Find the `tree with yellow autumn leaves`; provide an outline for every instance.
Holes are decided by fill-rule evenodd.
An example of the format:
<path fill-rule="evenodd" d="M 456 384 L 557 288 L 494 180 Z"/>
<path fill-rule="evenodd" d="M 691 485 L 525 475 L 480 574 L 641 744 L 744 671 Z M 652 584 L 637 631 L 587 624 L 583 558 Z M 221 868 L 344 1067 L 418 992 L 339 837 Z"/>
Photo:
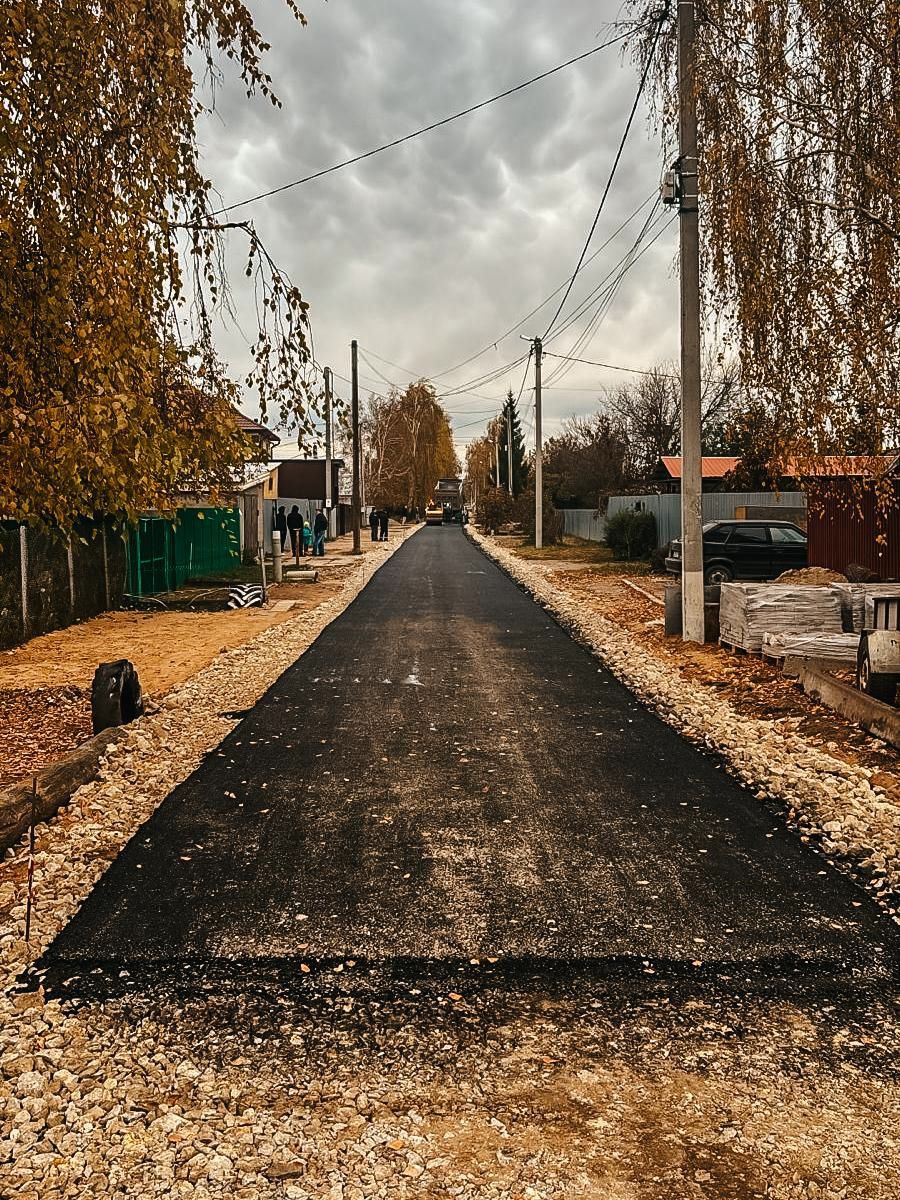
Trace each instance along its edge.
<path fill-rule="evenodd" d="M 892 0 L 788 0 L 706 0 L 697 6 L 695 87 L 700 131 L 699 179 L 708 317 L 732 332 L 739 354 L 743 389 L 773 419 L 780 465 L 825 453 L 867 453 L 897 448 L 900 438 L 900 182 L 898 168 L 900 11 Z M 673 5 L 655 56 L 656 111 L 669 161 L 677 154 L 676 33 Z M 656 0 L 631 0 L 631 9 L 649 32 L 635 36 L 640 58 L 648 54 L 660 7 Z"/>
<path fill-rule="evenodd" d="M 379 507 L 424 509 L 433 495 L 437 479 L 459 475 L 460 466 L 455 449 L 448 415 L 438 400 L 434 387 L 425 379 L 408 385 L 403 392 L 393 389 L 385 396 L 370 396 L 362 426 L 366 449 L 366 497 L 369 502 Z"/>
<path fill-rule="evenodd" d="M 214 80 L 224 59 L 235 63 L 247 90 L 277 103 L 261 61 L 267 48 L 241 0 L 71 0 L 53 5 L 11 0 L 0 11 L 0 514 L 7 518 L 44 521 L 67 528 L 81 515 L 102 511 L 132 516 L 145 508 L 170 508 L 184 490 L 211 493 L 231 479 L 248 452 L 232 418 L 236 389 L 216 359 L 211 332 L 215 311 L 229 301 L 222 240 L 228 230 L 245 239 L 259 316 L 250 382 L 264 410 L 304 415 L 310 400 L 307 307 L 298 290 L 271 260 L 250 223 L 225 221 L 216 215 L 198 160 L 195 123 L 203 108 L 193 70 L 204 64 Z M 293 0 L 284 0 L 302 23 Z"/>

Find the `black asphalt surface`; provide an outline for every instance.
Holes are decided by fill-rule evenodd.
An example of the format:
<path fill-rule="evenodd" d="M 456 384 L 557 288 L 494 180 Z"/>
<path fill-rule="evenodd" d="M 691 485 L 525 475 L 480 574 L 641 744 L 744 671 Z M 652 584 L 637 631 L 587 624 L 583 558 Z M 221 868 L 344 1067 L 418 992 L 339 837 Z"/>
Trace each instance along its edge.
<path fill-rule="evenodd" d="M 349 608 L 281 678 L 198 770 L 171 794 L 123 851 L 40 964 L 51 981 L 173 979 L 249 979 L 279 964 L 302 983 L 347 962 L 346 972 L 379 969 L 404 980 L 474 965 L 500 975 L 685 978 L 885 981 L 896 976 L 897 934 L 866 896 L 784 828 L 783 821 L 643 706 L 456 528 L 425 528 L 398 550 Z"/>

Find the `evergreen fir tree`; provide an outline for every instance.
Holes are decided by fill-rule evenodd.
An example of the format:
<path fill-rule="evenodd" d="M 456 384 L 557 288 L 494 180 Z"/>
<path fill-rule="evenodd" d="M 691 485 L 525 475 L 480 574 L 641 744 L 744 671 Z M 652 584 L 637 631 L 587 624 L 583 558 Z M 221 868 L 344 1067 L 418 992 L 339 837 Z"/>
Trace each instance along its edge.
<path fill-rule="evenodd" d="M 512 434 L 512 458 L 513 494 L 519 496 L 525 488 L 527 483 L 526 455 L 523 435 L 518 412 L 517 401 L 509 390 L 499 421 L 499 487 L 508 491 L 508 431 L 511 424 Z M 496 468 L 491 472 L 492 480 L 496 483 Z"/>

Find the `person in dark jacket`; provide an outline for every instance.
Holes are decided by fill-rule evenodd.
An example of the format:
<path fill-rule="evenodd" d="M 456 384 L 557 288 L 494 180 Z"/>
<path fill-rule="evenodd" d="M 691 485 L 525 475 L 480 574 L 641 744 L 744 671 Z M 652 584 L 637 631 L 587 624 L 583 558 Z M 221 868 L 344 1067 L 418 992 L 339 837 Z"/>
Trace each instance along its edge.
<path fill-rule="evenodd" d="M 371 533 L 371 541 L 379 541 L 379 534 L 380 518 L 378 509 L 373 508 L 370 513 L 369 521 Z"/>
<path fill-rule="evenodd" d="M 313 530 L 314 537 L 313 546 L 313 552 L 315 556 L 324 556 L 325 552 L 325 542 L 328 526 L 328 519 L 322 509 L 318 509 L 315 516 Z"/>
<path fill-rule="evenodd" d="M 388 541 L 388 530 L 389 518 L 387 508 L 380 510 L 379 518 L 380 541 Z"/>
<path fill-rule="evenodd" d="M 303 526 L 303 518 L 300 513 L 299 506 L 294 504 L 290 512 L 287 516 L 287 526 L 290 537 L 291 553 L 295 558 L 299 558 L 304 552 L 302 532 Z"/>
<path fill-rule="evenodd" d="M 281 541 L 282 553 L 288 553 L 288 528 L 284 505 L 282 505 L 277 508 L 274 524 L 274 530 L 280 534 Z"/>

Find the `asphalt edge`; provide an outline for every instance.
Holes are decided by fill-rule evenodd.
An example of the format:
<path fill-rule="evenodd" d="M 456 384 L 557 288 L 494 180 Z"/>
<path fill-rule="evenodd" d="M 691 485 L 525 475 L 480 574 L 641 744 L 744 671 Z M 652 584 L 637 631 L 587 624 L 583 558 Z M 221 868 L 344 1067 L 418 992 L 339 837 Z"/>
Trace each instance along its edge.
<path fill-rule="evenodd" d="M 900 926 L 900 891 L 880 887 L 880 876 L 857 856 L 836 853 L 824 844 L 828 839 L 827 831 L 817 826 L 814 818 L 799 805 L 796 797 L 783 790 L 776 790 L 771 780 L 756 777 L 742 769 L 725 748 L 704 735 L 693 731 L 685 718 L 640 690 L 638 684 L 625 673 L 604 653 L 601 645 L 572 618 L 556 607 L 547 596 L 539 595 L 525 577 L 516 573 L 515 566 L 494 553 L 495 549 L 487 535 L 465 527 L 464 532 L 474 546 L 540 607 L 569 636 L 581 646 L 633 695 L 637 703 L 658 717 L 708 757 L 714 760 L 741 786 L 783 823 L 786 828 L 814 853 L 858 887 L 862 895 L 896 925 Z M 548 593 L 554 587 L 549 580 L 545 580 Z M 736 711 L 732 710 L 735 721 L 743 720 Z"/>
<path fill-rule="evenodd" d="M 347 585 L 346 592 L 327 599 L 319 608 L 299 613 L 290 620 L 259 632 L 251 639 L 216 658 L 161 697 L 152 710 L 128 725 L 96 735 L 70 753 L 75 756 L 87 746 L 90 766 L 64 799 L 34 823 L 44 827 L 38 836 L 65 840 L 69 833 L 59 822 L 64 811 L 73 811 L 84 793 L 103 787 L 108 772 L 116 773 L 118 757 L 136 747 L 136 754 L 147 753 L 146 743 L 152 739 L 153 719 L 172 715 L 172 710 L 190 710 L 191 687 L 207 677 L 212 681 L 220 668 L 239 663 L 258 644 L 296 624 L 299 631 L 324 607 L 328 617 L 315 631 L 292 662 L 280 667 L 268 680 L 261 694 L 276 684 L 280 677 L 358 597 L 378 572 L 422 526 L 416 526 L 389 544 L 389 549 L 370 566 L 362 554 L 358 563 L 365 569 Z M 16 978 L 32 965 L 83 903 L 113 859 L 149 819 L 168 794 L 197 767 L 189 764 L 182 779 L 174 782 L 137 812 L 118 809 L 108 814 L 111 832 L 105 843 L 102 869 L 96 871 L 97 848 L 89 848 L 87 857 L 95 865 L 88 872 L 76 853 L 70 854 L 69 875 L 62 883 L 74 893 L 55 906 L 46 898 L 50 887 L 42 869 L 45 851 L 38 849 L 35 889 L 34 918 L 31 943 L 15 937 L 13 929 L 4 929 L 0 949 L 0 994 L 5 976 L 7 986 L 14 986 Z M 13 785 L 28 788 L 28 817 L 24 833 L 0 848 L 0 883 L 11 882 L 15 895 L 7 904 L 10 912 L 24 913 L 28 894 L 27 874 L 23 867 L 28 855 L 28 831 L 30 827 L 30 785 Z M 212 737 L 205 742 L 200 757 L 213 753 L 243 717 L 218 711 L 209 715 Z M 44 770 L 52 771 L 60 766 L 57 762 Z M 84 873 L 80 879 L 76 871 L 79 865 Z M 78 820 L 71 825 L 77 832 Z"/>

